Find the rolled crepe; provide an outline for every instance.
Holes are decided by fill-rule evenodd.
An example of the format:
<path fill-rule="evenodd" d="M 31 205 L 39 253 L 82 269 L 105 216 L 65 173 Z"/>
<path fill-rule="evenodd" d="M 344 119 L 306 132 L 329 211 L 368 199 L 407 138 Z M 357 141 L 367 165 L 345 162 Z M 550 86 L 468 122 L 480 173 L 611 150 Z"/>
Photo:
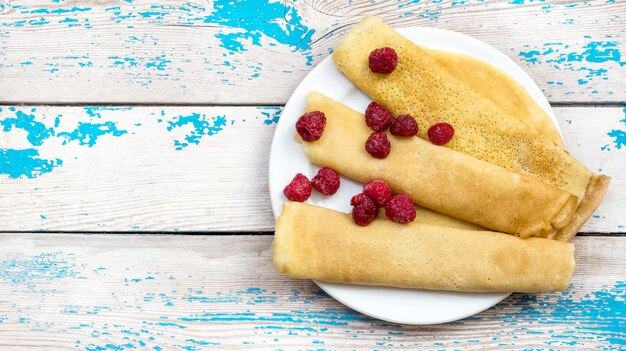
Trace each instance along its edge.
<path fill-rule="evenodd" d="M 559 291 L 567 288 L 574 269 L 574 246 L 568 243 L 540 238 L 522 239 L 514 236 L 488 231 L 472 231 L 428 225 L 419 223 L 398 224 L 386 219 L 379 218 L 366 227 L 355 225 L 350 215 L 324 208 L 302 203 L 287 202 L 277 222 L 273 248 L 274 261 L 277 272 L 299 279 L 314 279 L 326 282 L 472 292 L 532 292 Z"/>
<path fill-rule="evenodd" d="M 416 118 L 420 126 L 419 136 L 427 140 L 427 129 L 435 123 L 448 122 L 455 127 L 455 135 L 446 147 L 500 166 L 514 172 L 530 176 L 576 195 L 581 205 L 576 217 L 583 219 L 575 222 L 581 225 L 589 218 L 596 208 L 590 205 L 599 204 L 606 190 L 610 178 L 602 175 L 595 175 L 565 150 L 519 119 L 508 114 L 492 101 L 471 88 L 472 85 L 458 79 L 475 79 L 476 76 L 452 74 L 425 50 L 402 36 L 376 17 L 365 17 L 346 37 L 333 52 L 333 60 L 338 69 L 374 100 L 386 106 L 393 115 L 409 114 Z M 374 74 L 368 68 L 368 56 L 373 49 L 387 46 L 394 48 L 400 58 L 397 68 L 389 75 Z M 580 227 L 570 226 L 562 232 L 556 235 L 560 238 L 571 237 Z"/>
<path fill-rule="evenodd" d="M 364 144 L 371 132 L 365 123 L 363 115 L 342 104 L 315 92 L 309 92 L 306 111 L 322 111 L 326 117 L 326 126 L 322 137 L 314 142 L 301 142 L 305 153 L 311 162 L 323 167 L 329 167 L 346 176 L 364 183 L 374 179 L 383 179 L 396 192 L 406 194 L 417 204 L 441 213 L 473 223 L 492 230 L 524 236 L 546 236 L 556 228 L 563 227 L 571 221 L 576 205 L 576 197 L 567 192 L 529 177 L 508 171 L 500 167 L 414 137 L 408 138 L 389 136 L 392 147 L 390 155 L 385 159 L 374 158 L 365 151 Z"/>

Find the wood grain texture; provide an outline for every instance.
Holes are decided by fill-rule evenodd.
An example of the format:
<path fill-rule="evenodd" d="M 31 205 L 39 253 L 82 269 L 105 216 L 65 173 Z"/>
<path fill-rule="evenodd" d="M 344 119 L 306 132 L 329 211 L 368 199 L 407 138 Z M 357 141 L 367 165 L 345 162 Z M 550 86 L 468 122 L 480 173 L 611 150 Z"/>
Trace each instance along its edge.
<path fill-rule="evenodd" d="M 380 15 L 395 27 L 426 26 L 449 29 L 474 36 L 491 44 L 519 63 L 536 81 L 551 101 L 586 102 L 625 101 L 626 93 L 623 83 L 626 78 L 626 2 L 611 0 L 572 1 L 478 0 L 444 0 L 372 2 L 368 0 L 260 1 L 194 0 L 159 2 L 140 0 L 86 2 L 75 0 L 55 0 L 39 1 L 18 0 L 0 2 L 0 101 L 13 102 L 73 103 L 77 102 L 283 104 L 296 85 L 313 66 L 326 56 L 351 27 L 365 15 Z"/>
<path fill-rule="evenodd" d="M 249 231 L 272 230 L 274 222 L 268 198 L 267 177 L 268 154 L 273 132 L 281 110 L 277 107 L 14 107 L 2 106 L 0 112 L 0 194 L 0 221 L 3 230 L 27 231 L 40 230 L 113 231 Z M 623 195 L 626 191 L 626 109 L 612 107 L 600 108 L 555 108 L 563 129 L 568 150 L 594 171 L 611 175 L 613 180 L 604 202 L 582 232 L 624 232 Z"/>
<path fill-rule="evenodd" d="M 405 349 L 482 348 L 490 350 L 503 349 L 574 349 L 578 350 L 619 349 L 626 343 L 624 299 L 626 295 L 625 263 L 621 256 L 626 248 L 626 238 L 592 237 L 575 238 L 577 266 L 571 287 L 564 293 L 514 294 L 495 307 L 463 321 L 441 325 L 415 327 L 398 325 L 375 320 L 346 308 L 322 292 L 311 281 L 297 281 L 276 274 L 271 260 L 271 236 L 201 236 L 25 234 L 0 235 L 0 345 L 3 350 L 30 350 L 34 348 L 66 350 L 113 350 L 308 349 Z"/>

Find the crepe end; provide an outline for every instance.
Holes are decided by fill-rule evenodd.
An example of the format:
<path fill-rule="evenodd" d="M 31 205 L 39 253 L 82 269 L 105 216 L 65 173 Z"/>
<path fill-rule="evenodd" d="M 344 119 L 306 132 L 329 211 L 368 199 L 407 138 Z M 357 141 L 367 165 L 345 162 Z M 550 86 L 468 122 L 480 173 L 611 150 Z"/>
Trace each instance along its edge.
<path fill-rule="evenodd" d="M 577 210 L 578 204 L 578 198 L 572 194 L 569 199 L 559 213 L 552 222 L 553 227 L 559 229 L 564 227 L 568 225 L 573 219 Z"/>
<path fill-rule="evenodd" d="M 290 202 L 284 203 L 282 212 L 277 221 L 275 227 L 275 234 L 273 244 L 273 257 L 275 269 L 278 273 L 288 275 L 295 278 L 306 278 L 304 277 L 299 277 L 293 270 L 294 265 L 289 263 L 294 259 L 291 254 L 294 250 L 294 244 L 291 240 L 293 236 L 289 234 L 294 232 L 294 228 L 296 217 L 292 214 L 293 208 Z"/>
<path fill-rule="evenodd" d="M 578 206 L 572 220 L 558 231 L 554 237 L 554 239 L 568 242 L 573 239 L 580 229 L 592 215 L 598 207 L 603 199 L 608 189 L 610 183 L 611 177 L 601 174 L 593 174 L 590 179 L 586 187 L 584 197 Z"/>
<path fill-rule="evenodd" d="M 356 43 L 358 38 L 365 37 L 370 37 L 374 35 L 378 32 L 377 29 L 380 25 L 384 25 L 384 22 L 380 18 L 373 16 L 366 16 L 354 27 L 348 32 L 346 36 L 337 46 L 333 52 L 332 57 L 333 63 L 343 72 L 344 69 L 349 67 L 345 63 L 350 61 L 351 55 L 348 54 L 355 49 L 359 49 Z"/>

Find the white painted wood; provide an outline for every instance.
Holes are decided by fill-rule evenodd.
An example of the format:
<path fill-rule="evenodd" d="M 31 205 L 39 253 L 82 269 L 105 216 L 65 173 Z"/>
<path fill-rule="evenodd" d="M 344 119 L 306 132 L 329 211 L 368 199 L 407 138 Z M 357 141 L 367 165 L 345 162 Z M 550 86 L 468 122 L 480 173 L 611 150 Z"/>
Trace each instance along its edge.
<path fill-rule="evenodd" d="M 484 348 L 490 350 L 536 348 L 573 348 L 577 350 L 614 349 L 623 343 L 623 303 L 626 291 L 623 273 L 626 267 L 622 254 L 626 248 L 626 237 L 587 237 L 575 239 L 577 267 L 571 286 L 566 292 L 529 295 L 515 294 L 493 308 L 461 322 L 441 325 L 416 327 L 395 325 L 374 320 L 347 309 L 319 290 L 312 282 L 295 280 L 275 274 L 271 258 L 271 236 L 194 236 L 35 234 L 0 234 L 0 345 L 3 350 L 31 350 L 35 348 L 66 350 L 125 350 L 129 349 L 162 350 L 260 349 L 382 349 Z"/>
<path fill-rule="evenodd" d="M 63 164 L 33 178 L 12 178 L 6 173 L 15 172 L 24 165 L 10 158 L 8 167 L 0 166 L 0 229 L 16 231 L 52 230 L 93 231 L 272 231 L 274 223 L 267 193 L 267 161 L 274 125 L 280 113 L 279 107 L 85 107 L 19 107 L 14 111 L 4 105 L 0 114 L 0 149 L 35 149 L 43 159 L 62 160 Z M 616 139 L 626 131 L 626 113 L 623 108 L 607 107 L 555 108 L 563 130 L 568 150 L 594 171 L 611 175 L 613 180 L 605 201 L 584 228 L 582 232 L 625 232 L 626 221 L 623 210 L 623 199 L 626 192 L 626 145 L 617 146 Z M 107 124 L 125 133 L 117 137 L 107 132 L 96 139 L 83 138 L 81 146 L 76 134 L 69 137 L 64 133 L 89 132 L 89 124 Z M 3 131 L 3 127 L 18 116 L 24 121 L 33 119 L 29 126 Z M 27 130 L 31 132 L 33 142 L 48 127 L 53 135 L 41 140 L 41 146 L 29 142 Z M 186 147 L 176 146 L 176 140 L 184 142 L 186 135 L 199 142 Z M 195 135 L 193 124 L 184 124 L 185 118 L 196 121 L 198 131 Z M 88 146 L 89 140 L 95 141 L 92 147 Z"/>
<path fill-rule="evenodd" d="M 5 199 L 0 204 L 0 222 L 5 230 L 20 230 L 27 227 L 36 230 L 172 230 L 270 230 L 273 225 L 267 189 L 267 164 L 273 128 L 264 124 L 267 119 L 276 118 L 279 108 L 232 107 L 198 108 L 116 108 L 112 111 L 87 112 L 84 107 L 43 107 L 33 112 L 39 120 L 55 130 L 56 135 L 45 140 L 41 147 L 30 145 L 23 130 L 14 130 L 3 134 L 1 147 L 38 149 L 42 158 L 54 160 L 60 158 L 64 164 L 35 178 L 10 178 L 4 175 L 0 181 L 0 192 Z M 78 140 L 69 140 L 58 133 L 77 130 L 79 122 L 97 124 L 110 122 L 127 133 L 117 137 L 107 134 L 100 136 L 93 146 L 81 145 Z M 198 125 L 197 133 L 192 123 L 173 128 L 169 125 L 197 115 L 196 124 L 206 120 L 206 127 Z M 187 136 L 193 137 L 198 136 L 198 145 L 191 143 L 187 147 L 177 146 L 176 141 L 184 143 Z M 15 116 L 16 112 L 4 108 L 4 116 Z M 61 113 L 59 126 L 54 128 L 54 120 Z M 30 115 L 31 108 L 23 108 Z M 92 117 L 88 113 L 101 115 Z"/>
<path fill-rule="evenodd" d="M 626 93 L 623 83 L 626 79 L 626 2 L 607 0 L 573 1 L 442 0 L 404 2 L 392 1 L 373 3 L 368 0 L 346 1 L 284 1 L 282 5 L 268 0 L 238 2 L 238 8 L 225 0 L 206 1 L 202 0 L 157 2 L 144 0 L 87 2 L 68 0 L 27 1 L 16 0 L 0 3 L 0 102 L 40 102 L 209 103 L 283 104 L 295 86 L 314 65 L 326 56 L 351 27 L 365 15 L 381 15 L 394 26 L 430 26 L 463 32 L 490 43 L 521 64 L 545 91 L 551 101 L 625 101 Z"/>

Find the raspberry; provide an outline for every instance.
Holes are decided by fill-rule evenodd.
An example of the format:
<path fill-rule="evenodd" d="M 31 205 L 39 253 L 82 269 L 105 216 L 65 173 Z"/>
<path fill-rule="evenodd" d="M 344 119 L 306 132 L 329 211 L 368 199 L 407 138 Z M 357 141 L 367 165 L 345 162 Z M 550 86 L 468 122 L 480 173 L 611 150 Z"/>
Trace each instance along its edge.
<path fill-rule="evenodd" d="M 375 102 L 371 102 L 368 106 L 365 112 L 365 119 L 367 126 L 378 132 L 386 130 L 389 126 L 393 119 L 392 115 L 389 112 L 385 107 Z"/>
<path fill-rule="evenodd" d="M 304 114 L 297 120 L 296 125 L 296 129 L 298 133 L 303 140 L 308 142 L 312 142 L 318 140 L 323 134 L 326 123 L 326 118 L 323 112 L 317 111 L 312 111 Z"/>
<path fill-rule="evenodd" d="M 391 134 L 397 136 L 406 137 L 415 136 L 418 131 L 418 127 L 417 123 L 413 117 L 409 115 L 400 115 L 395 118 L 391 123 L 390 130 Z"/>
<path fill-rule="evenodd" d="M 327 167 L 323 167 L 318 171 L 317 175 L 313 177 L 311 181 L 312 187 L 322 194 L 325 195 L 332 195 L 336 193 L 340 186 L 340 179 L 338 173 L 332 169 Z"/>
<path fill-rule="evenodd" d="M 363 189 L 363 193 L 372 199 L 374 203 L 377 207 L 384 207 L 387 202 L 391 198 L 392 194 L 390 187 L 382 180 L 373 180 L 364 185 Z"/>
<path fill-rule="evenodd" d="M 312 189 L 311 183 L 307 177 L 300 173 L 298 173 L 288 185 L 284 188 L 283 193 L 288 200 L 302 202 L 306 200 L 310 197 Z"/>
<path fill-rule="evenodd" d="M 363 193 L 358 193 L 360 194 L 355 195 L 351 198 L 350 205 L 352 206 L 356 206 L 365 201 L 368 196 Z"/>
<path fill-rule="evenodd" d="M 403 194 L 399 194 L 392 197 L 387 203 L 385 207 L 385 213 L 388 218 L 395 222 L 401 223 L 405 223 L 412 222 L 416 216 L 416 212 L 413 203 L 409 197 Z"/>
<path fill-rule="evenodd" d="M 382 159 L 386 158 L 389 154 L 391 149 L 391 145 L 386 134 L 383 132 L 373 132 L 368 138 L 366 142 L 365 147 L 366 151 L 372 156 L 376 158 Z"/>
<path fill-rule="evenodd" d="M 372 199 L 371 199 L 363 193 L 355 195 L 350 202 L 353 207 L 352 211 L 352 215 L 353 219 L 356 224 L 361 226 L 365 226 L 369 224 L 377 217 L 378 213 L 378 209 L 375 205 Z"/>
<path fill-rule="evenodd" d="M 385 74 L 389 74 L 394 71 L 398 63 L 398 57 L 394 49 L 389 47 L 384 47 L 372 51 L 369 56 L 369 67 L 372 72 L 377 73 Z"/>
<path fill-rule="evenodd" d="M 450 124 L 446 123 L 439 123 L 430 127 L 428 131 L 428 136 L 431 142 L 436 145 L 443 145 L 449 142 L 452 138 L 454 134 L 454 128 Z"/>

